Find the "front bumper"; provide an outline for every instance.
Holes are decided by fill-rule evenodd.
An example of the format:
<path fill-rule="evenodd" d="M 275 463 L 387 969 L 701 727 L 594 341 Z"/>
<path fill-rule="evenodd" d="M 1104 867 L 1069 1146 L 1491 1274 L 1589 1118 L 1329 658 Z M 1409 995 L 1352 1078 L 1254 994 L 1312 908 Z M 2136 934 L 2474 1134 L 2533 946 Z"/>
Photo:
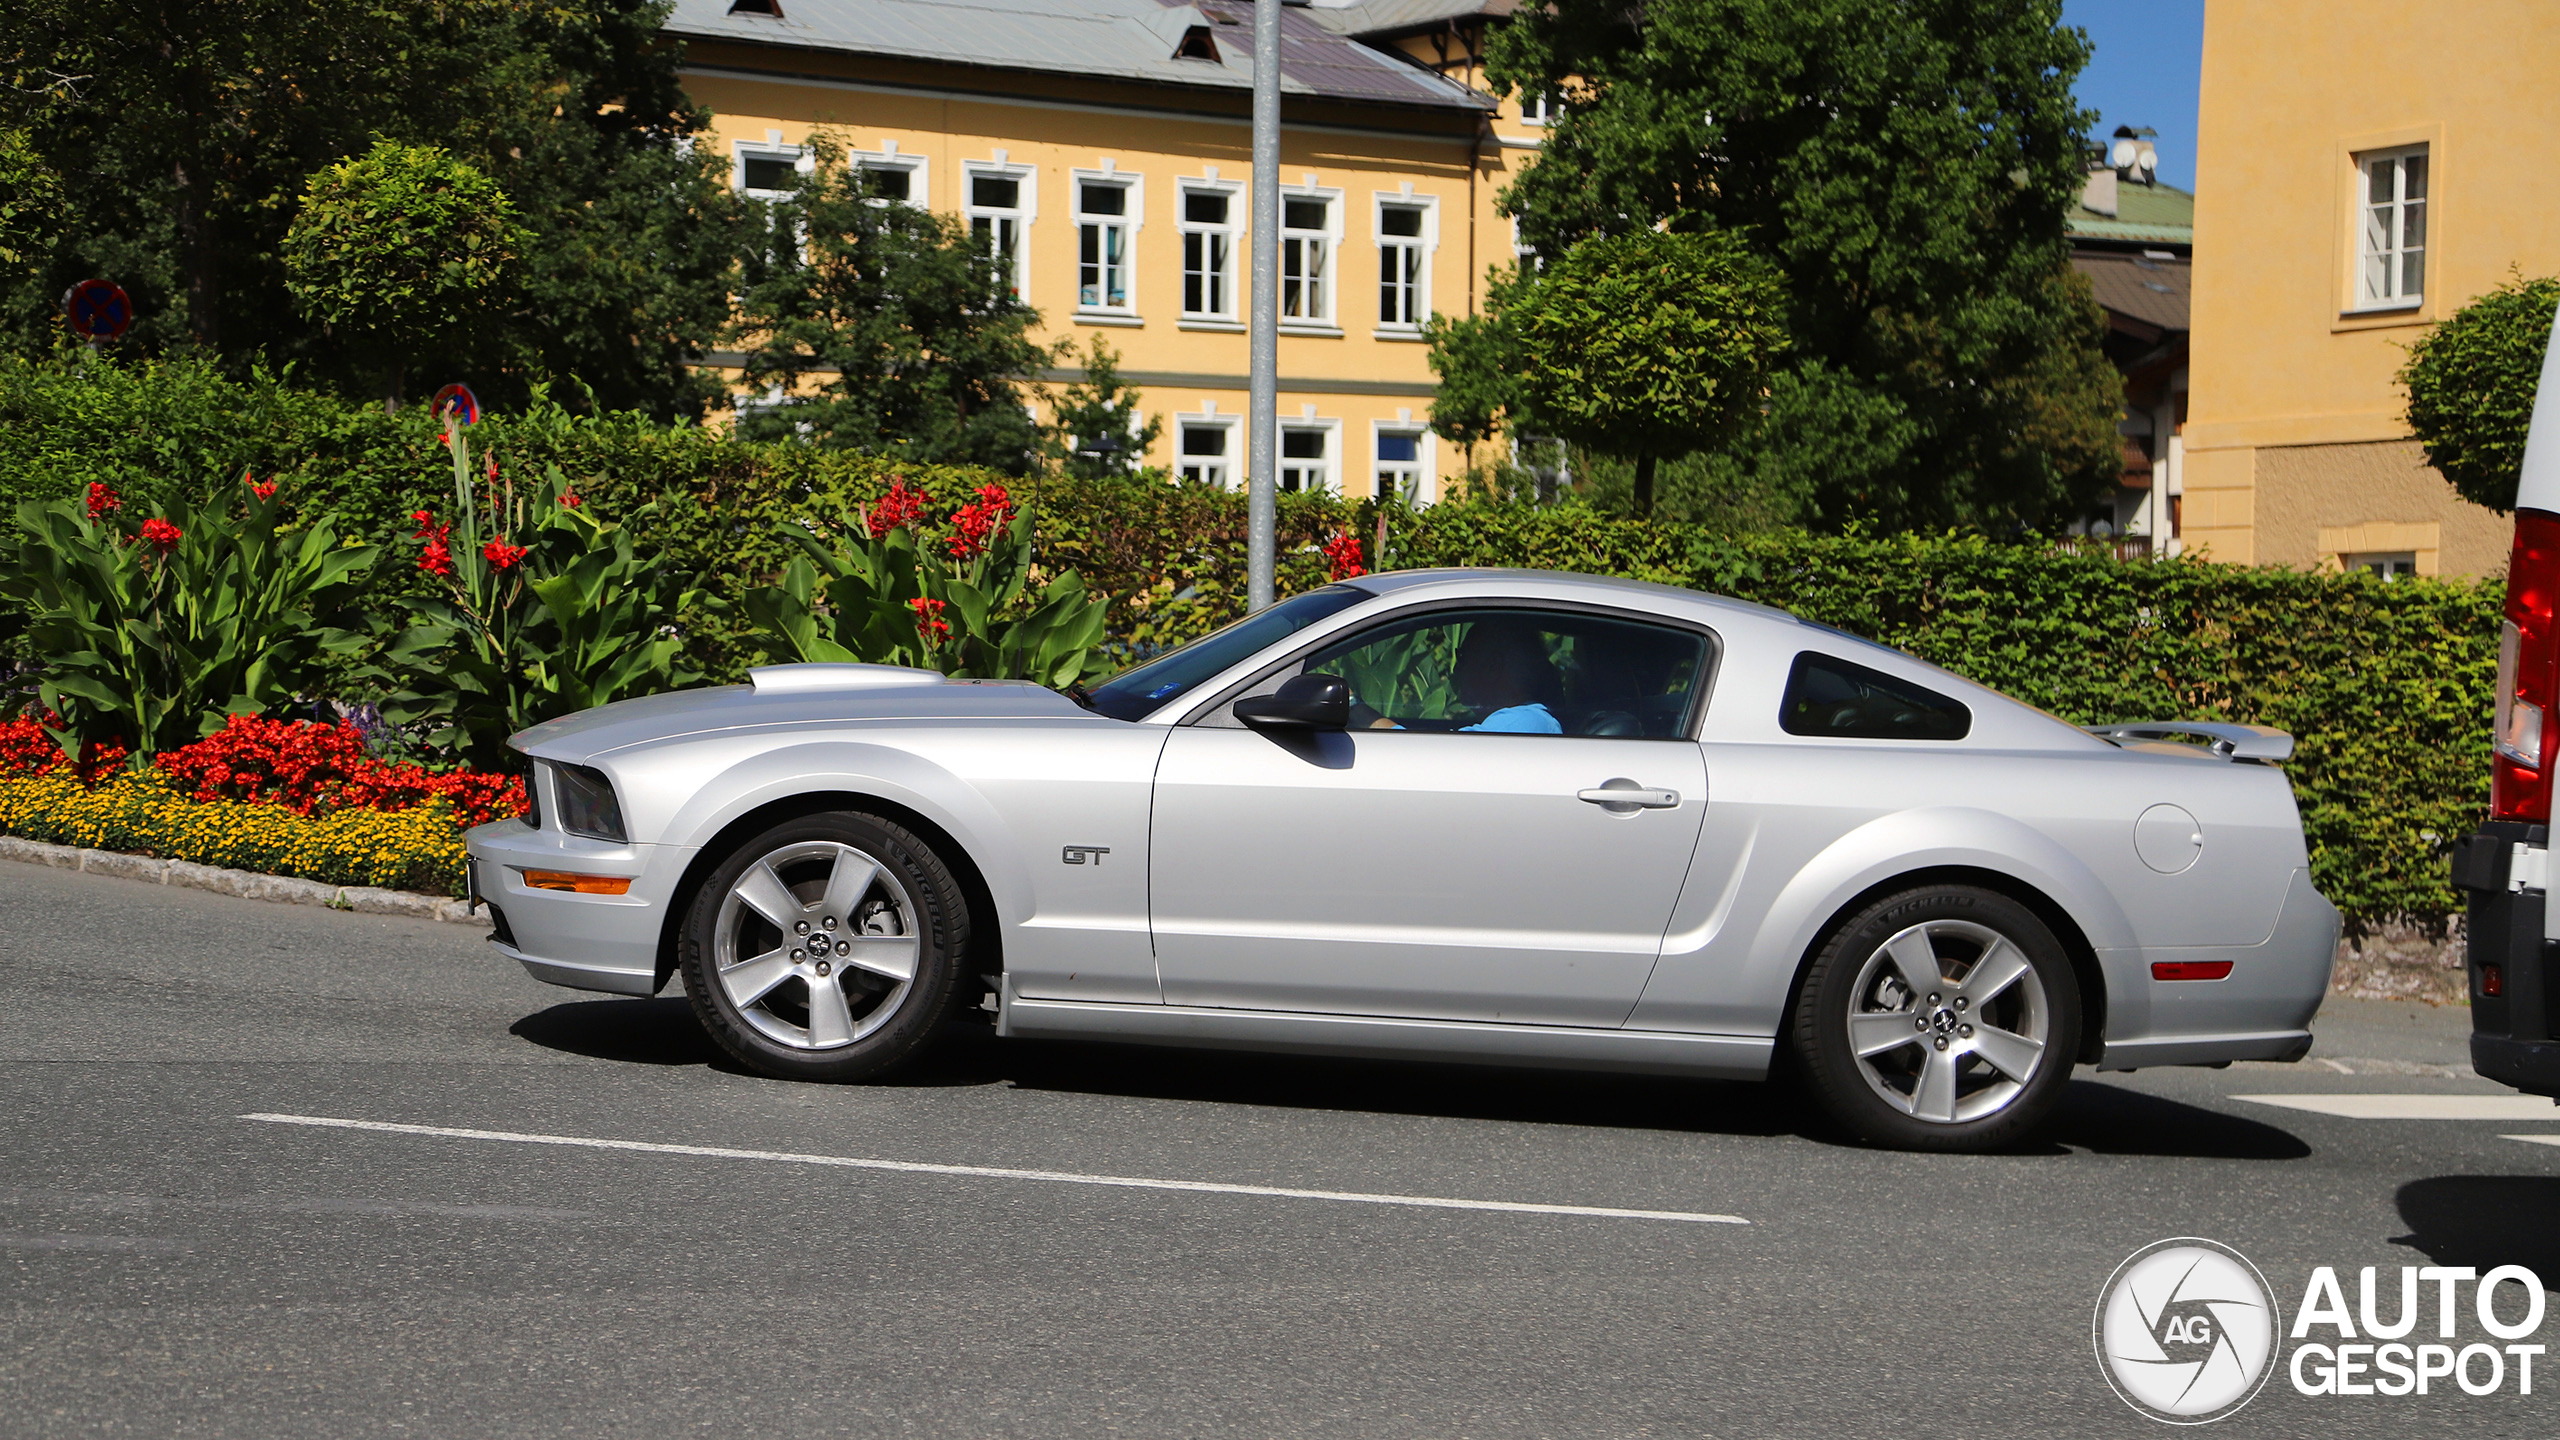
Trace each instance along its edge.
<path fill-rule="evenodd" d="M 2477 1073 L 2527 1093 L 2560 1097 L 2560 1024 L 2555 1024 L 2553 976 L 2560 971 L 2560 946 L 2547 937 L 2547 898 L 2537 873 L 2549 844 L 2547 826 L 2492 821 L 2455 848 L 2451 878 L 2467 899 L 2468 982 L 2474 1023 L 2472 1054 Z"/>
<path fill-rule="evenodd" d="M 492 943 L 536 979 L 564 987 L 640 996 L 655 994 L 665 979 L 660 960 L 666 920 L 692 851 L 688 848 L 611 844 L 528 827 L 520 820 L 503 820 L 465 832 L 474 896 L 493 911 Z M 599 895 L 533 888 L 524 882 L 528 868 L 631 877 L 630 889 L 624 895 Z"/>

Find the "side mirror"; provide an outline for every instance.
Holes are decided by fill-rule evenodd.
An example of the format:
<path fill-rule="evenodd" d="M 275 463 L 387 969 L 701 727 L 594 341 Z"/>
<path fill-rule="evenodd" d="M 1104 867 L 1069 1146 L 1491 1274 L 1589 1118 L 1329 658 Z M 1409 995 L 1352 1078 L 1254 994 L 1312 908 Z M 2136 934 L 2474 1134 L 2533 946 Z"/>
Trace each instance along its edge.
<path fill-rule="evenodd" d="M 1335 675 L 1309 672 L 1287 680 L 1273 694 L 1240 699 L 1233 706 L 1233 715 L 1246 725 L 1257 730 L 1290 729 L 1343 730 L 1349 725 L 1351 700 L 1347 682 Z"/>

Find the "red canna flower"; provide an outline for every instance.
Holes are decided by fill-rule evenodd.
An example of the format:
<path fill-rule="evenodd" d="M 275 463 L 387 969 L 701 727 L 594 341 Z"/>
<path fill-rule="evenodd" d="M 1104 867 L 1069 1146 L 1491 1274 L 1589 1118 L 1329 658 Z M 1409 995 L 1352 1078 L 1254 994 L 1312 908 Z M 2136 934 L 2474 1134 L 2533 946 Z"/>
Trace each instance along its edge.
<path fill-rule="evenodd" d="M 421 555 L 419 567 L 428 573 L 440 575 L 449 575 L 453 573 L 453 563 L 449 547 L 445 539 L 439 536 L 429 540 Z"/>
<path fill-rule="evenodd" d="M 182 538 L 182 531 L 164 518 L 154 517 L 145 521 L 141 531 L 141 538 L 154 547 L 164 556 L 171 552 Z"/>
<path fill-rule="evenodd" d="M 485 559 L 499 570 L 503 571 L 515 566 L 528 552 L 527 548 L 509 544 L 502 539 L 493 538 L 484 544 L 482 553 Z"/>
<path fill-rule="evenodd" d="M 1346 531 L 1338 535 L 1322 548 L 1333 582 L 1364 575 L 1368 573 L 1362 561 L 1362 550 L 1358 537 Z"/>
<path fill-rule="evenodd" d="M 918 615 L 917 627 L 920 637 L 927 646 L 936 646 L 951 633 L 951 624 L 941 617 L 948 607 L 947 602 L 929 597 L 919 597 L 908 602 L 908 607 Z"/>
<path fill-rule="evenodd" d="M 256 482 L 252 473 L 244 468 L 243 482 L 257 499 L 264 500 L 272 497 L 278 487 L 278 482 L 272 478 L 265 482 Z"/>
<path fill-rule="evenodd" d="M 583 504 L 582 498 L 573 491 L 564 491 L 559 498 L 559 502 L 563 507 L 575 508 Z"/>
<path fill-rule="evenodd" d="M 486 478 L 493 484 L 499 480 L 499 469 L 493 453 L 487 460 L 486 469 Z"/>
<path fill-rule="evenodd" d="M 923 514 L 927 499 L 922 491 L 907 490 L 902 477 L 893 477 L 891 488 L 874 503 L 865 520 L 872 539 L 882 538 L 895 529 L 912 524 Z"/>
<path fill-rule="evenodd" d="M 87 514 L 93 522 L 121 507 L 121 497 L 109 486 L 102 482 L 90 482 L 87 493 Z"/>

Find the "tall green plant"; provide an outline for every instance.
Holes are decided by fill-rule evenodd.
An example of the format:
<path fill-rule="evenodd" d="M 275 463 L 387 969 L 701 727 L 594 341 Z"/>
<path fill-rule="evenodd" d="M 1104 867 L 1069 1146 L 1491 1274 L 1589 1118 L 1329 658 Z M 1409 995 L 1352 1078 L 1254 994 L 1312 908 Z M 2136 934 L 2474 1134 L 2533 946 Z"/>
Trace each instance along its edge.
<path fill-rule="evenodd" d="M 865 517 L 846 516 L 836 539 L 825 538 L 799 525 L 782 526 L 783 535 L 803 551 L 787 565 L 779 585 L 752 590 L 743 600 L 748 616 L 805 662 L 868 662 L 933 668 L 957 677 L 1027 679 L 1060 689 L 1111 667 L 1100 650 L 1110 602 L 1088 596 L 1080 575 L 1068 569 L 1046 583 L 1025 609 L 1021 603 L 1033 579 L 1033 523 L 1029 511 L 1016 511 L 1003 487 L 989 483 L 953 516 L 949 536 L 923 535 L 924 495 L 895 484 Z"/>
<path fill-rule="evenodd" d="M 148 755 L 217 731 L 228 714 L 259 714 L 315 684 L 323 656 L 351 654 L 363 641 L 362 631 L 346 627 L 377 554 L 374 546 L 344 543 L 325 520 L 296 533 L 280 529 L 277 481 L 251 483 L 247 474 L 135 524 L 115 490 L 94 482 L 85 500 L 23 501 L 16 509 L 14 532 L 0 542 L 0 592 L 24 607 L 40 677 L 39 698 L 60 721 L 51 733 L 75 757 L 85 743 L 117 741 Z"/>
<path fill-rule="evenodd" d="M 2560 305 L 2560 277 L 2526 279 L 2520 273 L 2465 306 L 2409 346 L 2409 358 L 2396 377 L 2407 394 L 2407 421 L 2424 448 L 2425 457 L 2466 500 L 2505 513 L 2513 508 L 2545 352 Z"/>
<path fill-rule="evenodd" d="M 630 529 L 599 519 L 556 466 L 547 466 L 539 490 L 522 497 L 490 461 L 485 494 L 474 480 L 466 430 L 448 421 L 446 435 L 454 460 L 454 520 L 439 523 L 429 511 L 416 511 L 421 569 L 443 581 L 443 593 L 408 600 L 413 624 L 388 645 L 381 677 L 399 686 L 384 700 L 384 715 L 396 723 L 429 725 L 428 744 L 456 750 L 484 768 L 501 765 L 507 736 L 542 720 L 696 681 L 700 674 L 683 666 L 677 616 L 701 597 L 682 583 L 664 551 L 636 546 Z"/>

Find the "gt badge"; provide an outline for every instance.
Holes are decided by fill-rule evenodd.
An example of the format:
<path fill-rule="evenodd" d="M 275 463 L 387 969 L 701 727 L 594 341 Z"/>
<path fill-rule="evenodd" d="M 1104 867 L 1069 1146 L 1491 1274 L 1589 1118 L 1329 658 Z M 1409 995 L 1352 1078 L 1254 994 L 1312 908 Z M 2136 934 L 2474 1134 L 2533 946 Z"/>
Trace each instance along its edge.
<path fill-rule="evenodd" d="M 1111 853 L 1109 847 L 1070 845 L 1062 848 L 1062 863 L 1069 865 L 1083 865 L 1089 862 L 1098 866 L 1101 862 L 1100 857 Z"/>

